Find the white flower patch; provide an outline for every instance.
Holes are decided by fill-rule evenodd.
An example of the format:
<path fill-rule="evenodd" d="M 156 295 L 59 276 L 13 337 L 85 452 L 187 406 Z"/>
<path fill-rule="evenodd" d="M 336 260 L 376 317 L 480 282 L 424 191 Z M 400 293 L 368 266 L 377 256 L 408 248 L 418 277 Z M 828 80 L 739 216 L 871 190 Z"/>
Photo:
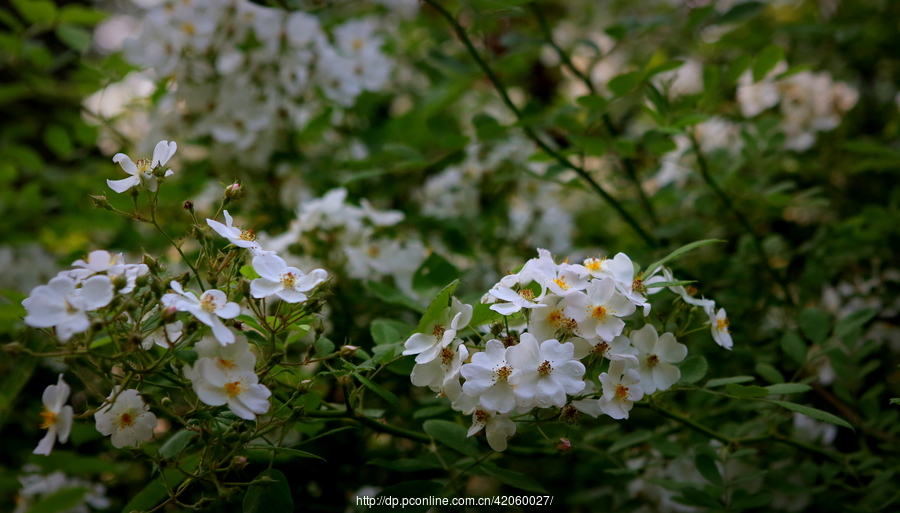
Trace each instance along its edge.
<path fill-rule="evenodd" d="M 48 429 L 47 433 L 34 450 L 32 454 L 49 455 L 57 438 L 60 443 L 65 443 L 68 439 L 72 424 L 73 416 L 73 407 L 64 404 L 68 401 L 71 389 L 63 380 L 63 375 L 59 374 L 57 385 L 49 385 L 45 390 L 42 397 L 43 409 L 40 415 L 42 419 L 41 429 Z"/>
<path fill-rule="evenodd" d="M 232 319 L 240 315 L 240 306 L 236 303 L 228 301 L 224 292 L 214 289 L 206 290 L 199 298 L 189 291 L 184 291 L 180 283 L 174 280 L 169 283 L 175 293 L 167 293 L 160 299 L 165 307 L 173 307 L 180 311 L 190 312 L 199 321 L 211 327 L 214 335 L 221 345 L 228 345 L 235 341 L 234 333 L 222 323 L 220 319 Z"/>
<path fill-rule="evenodd" d="M 142 186 L 154 193 L 158 187 L 158 181 L 153 172 L 159 167 L 163 167 L 175 153 L 177 146 L 175 142 L 161 141 L 155 147 L 152 159 L 140 159 L 135 163 L 128 155 L 121 153 L 116 154 L 112 160 L 120 165 L 125 172 L 130 175 L 129 178 L 118 180 L 107 180 L 108 186 L 116 192 L 121 193 L 133 187 Z M 163 176 L 168 177 L 175 173 L 170 170 L 166 170 Z"/>
<path fill-rule="evenodd" d="M 586 370 L 582 363 L 574 359 L 574 346 L 570 343 L 561 343 L 553 338 L 540 343 L 528 332 L 521 336 L 519 344 L 510 348 L 507 354 L 507 360 L 516 371 L 510 378 L 510 384 L 514 386 L 517 403 L 520 409 L 526 410 L 535 406 L 544 408 L 554 406 L 561 408 L 566 402 L 566 394 L 578 394 L 584 387 L 583 376 Z"/>
<path fill-rule="evenodd" d="M 117 386 L 106 400 L 111 403 L 94 414 L 96 429 L 105 436 L 111 436 L 112 445 L 117 448 L 137 446 L 153 437 L 153 431 L 157 426 L 158 421 L 155 415 L 149 411 L 149 406 L 145 404 L 138 391 L 134 389 L 125 390 L 119 393 Z"/>
<path fill-rule="evenodd" d="M 306 301 L 308 292 L 327 279 L 327 272 L 321 269 L 316 269 L 307 274 L 294 267 L 289 267 L 283 259 L 273 253 L 254 257 L 252 264 L 254 269 L 260 277 L 252 281 L 250 285 L 251 295 L 256 299 L 275 296 L 289 303 L 298 303 Z"/>
<path fill-rule="evenodd" d="M 29 326 L 39 328 L 55 327 L 56 333 L 61 341 L 68 341 L 73 335 L 87 330 L 91 323 L 86 313 L 108 305 L 114 296 L 113 287 L 109 277 L 104 275 L 97 275 L 84 280 L 79 288 L 74 278 L 63 276 L 54 277 L 48 284 L 36 287 L 22 303 L 27 312 L 24 322 Z"/>

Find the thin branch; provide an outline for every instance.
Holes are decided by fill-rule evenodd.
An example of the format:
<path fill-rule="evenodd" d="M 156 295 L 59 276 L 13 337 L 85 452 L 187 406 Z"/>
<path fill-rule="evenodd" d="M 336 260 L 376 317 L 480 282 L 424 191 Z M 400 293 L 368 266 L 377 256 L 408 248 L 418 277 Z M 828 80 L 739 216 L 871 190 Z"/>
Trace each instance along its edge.
<path fill-rule="evenodd" d="M 507 92 L 505 87 L 499 78 L 488 65 L 474 46 L 465 29 L 459 23 L 451 13 L 435 0 L 422 0 L 434 8 L 453 28 L 455 32 L 469 53 L 491 82 L 503 102 L 513 113 L 522 124 L 522 128 L 527 137 L 533 141 L 540 149 L 549 155 L 562 166 L 574 171 L 623 218 L 626 223 L 649 245 L 653 247 L 659 247 L 658 241 L 642 228 L 628 211 L 613 197 L 595 181 L 585 169 L 574 164 L 542 140 L 533 129 L 524 123 L 522 112 L 512 101 Z"/>

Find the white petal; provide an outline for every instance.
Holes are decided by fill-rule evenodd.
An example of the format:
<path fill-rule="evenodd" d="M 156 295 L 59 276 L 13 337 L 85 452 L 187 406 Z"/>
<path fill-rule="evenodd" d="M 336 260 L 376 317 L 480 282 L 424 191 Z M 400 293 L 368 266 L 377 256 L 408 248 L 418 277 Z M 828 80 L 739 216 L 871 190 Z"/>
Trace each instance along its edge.
<path fill-rule="evenodd" d="M 122 193 L 131 188 L 139 185 L 140 181 L 138 177 L 130 177 L 125 179 L 117 180 L 106 180 L 108 186 L 114 191 L 118 193 Z"/>
<path fill-rule="evenodd" d="M 287 268 L 286 262 L 280 257 L 274 254 L 264 254 L 253 258 L 252 265 L 254 269 L 260 277 L 273 282 L 280 282 L 283 275 Z"/>
<path fill-rule="evenodd" d="M 250 290 L 252 297 L 259 299 L 273 295 L 282 290 L 284 287 L 281 281 L 272 281 L 265 278 L 259 278 L 253 280 L 250 285 Z"/>
<path fill-rule="evenodd" d="M 134 176 L 138 175 L 138 171 L 136 166 L 132 160 L 126 154 L 118 153 L 113 157 L 112 161 L 119 164 L 125 172 L 130 175 Z"/>

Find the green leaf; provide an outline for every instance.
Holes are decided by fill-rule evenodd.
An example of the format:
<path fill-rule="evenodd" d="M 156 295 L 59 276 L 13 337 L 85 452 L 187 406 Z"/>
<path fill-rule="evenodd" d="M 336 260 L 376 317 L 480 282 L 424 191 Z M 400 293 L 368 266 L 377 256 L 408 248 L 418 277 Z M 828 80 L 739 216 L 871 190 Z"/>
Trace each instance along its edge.
<path fill-rule="evenodd" d="M 325 337 L 320 337 L 315 343 L 315 354 L 320 357 L 323 357 L 333 353 L 335 350 L 335 344 Z"/>
<path fill-rule="evenodd" d="M 68 46 L 77 52 L 83 52 L 89 48 L 92 40 L 91 32 L 84 28 L 76 25 L 62 24 L 56 28 L 56 34 L 59 39 Z"/>
<path fill-rule="evenodd" d="M 710 244 L 720 242 L 725 242 L 724 240 L 714 239 L 708 239 L 695 242 L 688 244 L 677 249 L 665 257 L 648 266 L 641 276 L 650 276 L 660 267 L 688 252 L 699 247 Z"/>
<path fill-rule="evenodd" d="M 703 378 L 706 374 L 708 370 L 708 361 L 702 356 L 697 355 L 686 358 L 679 366 L 681 374 L 680 383 L 695 383 Z"/>
<path fill-rule="evenodd" d="M 240 273 L 245 277 L 250 280 L 261 278 L 251 265 L 245 265 L 240 268 Z"/>
<path fill-rule="evenodd" d="M 806 362 L 808 348 L 804 340 L 794 331 L 786 331 L 783 335 L 780 344 L 783 352 L 799 364 L 802 365 Z"/>
<path fill-rule="evenodd" d="M 405 307 L 420 313 L 425 309 L 416 301 L 410 298 L 395 288 L 369 279 L 366 283 L 366 289 L 378 298 L 387 303 Z"/>
<path fill-rule="evenodd" d="M 159 449 L 159 453 L 161 457 L 167 460 L 171 460 L 177 457 L 187 446 L 190 442 L 197 434 L 193 431 L 182 429 L 169 438 Z"/>
<path fill-rule="evenodd" d="M 601 111 L 605 109 L 609 102 L 604 98 L 598 95 L 591 94 L 589 95 L 581 96 L 576 101 L 579 105 L 593 111 Z"/>
<path fill-rule="evenodd" d="M 67 5 L 60 10 L 58 20 L 61 23 L 69 23 L 78 25 L 93 26 L 106 19 L 107 15 L 102 11 L 78 5 Z"/>
<path fill-rule="evenodd" d="M 735 511 L 744 511 L 749 509 L 760 508 L 767 505 L 773 501 L 774 497 L 770 493 L 763 491 L 756 492 L 751 494 L 745 490 L 737 489 L 731 497 L 730 506 Z M 729 483 L 734 485 L 734 482 Z"/>
<path fill-rule="evenodd" d="M 685 61 L 681 60 L 669 60 L 652 68 L 648 70 L 647 69 L 646 78 L 652 77 L 652 76 L 679 68 L 683 65 Z"/>
<path fill-rule="evenodd" d="M 358 373 L 354 373 L 354 375 L 361 383 L 394 406 L 399 406 L 400 402 L 397 396 L 374 382 Z"/>
<path fill-rule="evenodd" d="M 719 486 L 723 486 L 723 481 L 718 468 L 714 459 L 706 454 L 698 454 L 695 459 L 696 466 L 701 475 L 708 481 L 714 485 Z"/>
<path fill-rule="evenodd" d="M 303 458 L 311 458 L 326 461 L 323 457 L 304 451 L 286 447 L 282 447 L 267 445 L 250 445 L 247 449 L 271 451 L 279 453 L 286 454 Z"/>
<path fill-rule="evenodd" d="M 391 344 L 401 340 L 401 335 L 391 321 L 387 321 L 383 319 L 375 319 L 370 326 L 370 333 L 376 345 Z"/>
<path fill-rule="evenodd" d="M 765 4 L 757 1 L 751 1 L 738 4 L 733 7 L 721 16 L 716 22 L 718 24 L 725 24 L 734 23 L 747 20 L 756 17 L 764 10 Z"/>
<path fill-rule="evenodd" d="M 243 501 L 243 513 L 292 513 L 294 509 L 290 486 L 286 477 L 280 470 L 270 468 L 260 473 L 249 487 Z"/>
<path fill-rule="evenodd" d="M 81 504 L 86 493 L 87 489 L 80 487 L 63 488 L 43 498 L 31 507 L 27 513 L 53 513 L 67 511 Z"/>
<path fill-rule="evenodd" d="M 501 321 L 503 317 L 502 315 L 495 311 L 490 309 L 491 304 L 484 304 L 479 302 L 474 305 L 472 318 L 469 324 L 472 326 L 479 326 L 496 322 Z"/>
<path fill-rule="evenodd" d="M 721 509 L 722 505 L 716 498 L 699 489 L 691 487 L 689 487 L 682 490 L 683 497 L 686 499 L 686 503 L 693 505 L 697 505 L 717 510 Z"/>
<path fill-rule="evenodd" d="M 667 287 L 674 287 L 688 285 L 697 281 L 695 280 L 676 280 L 674 281 L 667 281 L 657 282 L 644 286 L 648 289 L 660 288 Z"/>
<path fill-rule="evenodd" d="M 424 497 L 434 496 L 438 496 L 443 486 L 437 482 L 420 480 L 418 481 L 408 481 L 383 489 L 376 497 L 376 505 L 366 510 L 372 513 L 396 513 L 398 507 L 404 498 L 413 498 L 420 499 Z M 401 509 L 404 513 L 424 513 L 433 507 L 425 503 L 424 505 L 407 506 Z"/>
<path fill-rule="evenodd" d="M 583 150 L 586 155 L 597 156 L 601 156 L 605 154 L 607 149 L 607 145 L 606 141 L 598 137 L 588 137 L 581 140 L 581 145 Z"/>
<path fill-rule="evenodd" d="M 731 383 L 725 385 L 727 393 L 735 397 L 745 399 L 766 397 L 769 393 L 768 389 L 758 386 L 747 386 Z"/>
<path fill-rule="evenodd" d="M 431 406 L 416 410 L 413 414 L 413 419 L 419 419 L 433 417 L 444 413 L 450 411 L 449 405 L 445 404 L 441 405 Z"/>
<path fill-rule="evenodd" d="M 753 66 L 753 75 L 754 81 L 759 81 L 763 79 L 770 70 L 774 69 L 774 68 L 778 62 L 784 59 L 784 49 L 778 46 L 770 45 L 762 50 L 758 55 L 756 61 Z"/>
<path fill-rule="evenodd" d="M 486 474 L 499 480 L 503 483 L 508 485 L 525 491 L 542 494 L 546 494 L 547 490 L 534 479 L 523 473 L 498 467 L 494 464 L 490 463 L 486 463 L 481 465 Z"/>
<path fill-rule="evenodd" d="M 57 14 L 57 9 L 54 3 L 48 0 L 13 0 L 12 2 L 21 15 L 29 22 L 35 24 L 41 24 L 48 25 L 53 23 Z"/>
<path fill-rule="evenodd" d="M 497 138 L 505 134 L 506 130 L 497 120 L 488 114 L 484 113 L 479 113 L 474 116 L 472 120 L 473 126 L 475 127 L 477 136 L 479 140 L 489 140 Z"/>
<path fill-rule="evenodd" d="M 425 432 L 437 441 L 465 455 L 475 458 L 479 457 L 479 451 L 478 444 L 475 439 L 467 436 L 467 428 L 453 422 L 442 420 L 428 420 L 422 425 Z"/>
<path fill-rule="evenodd" d="M 706 383 L 705 388 L 712 388 L 730 384 L 743 383 L 755 380 L 752 376 L 734 376 L 736 377 L 719 378 L 710 380 Z"/>
<path fill-rule="evenodd" d="M 837 338 L 843 339 L 853 334 L 857 330 L 861 328 L 872 319 L 873 319 L 878 312 L 877 308 L 863 308 L 854 311 L 839 321 L 835 329 L 834 334 Z"/>
<path fill-rule="evenodd" d="M 891 398 L 889 402 L 889 404 L 900 404 L 900 398 Z"/>
<path fill-rule="evenodd" d="M 622 96 L 634 89 L 636 85 L 642 81 L 644 75 L 640 72 L 629 72 L 616 76 L 608 82 L 607 86 L 611 92 L 617 96 Z"/>
<path fill-rule="evenodd" d="M 747 54 L 744 54 L 739 56 L 729 64 L 726 77 L 729 83 L 732 84 L 736 83 L 741 75 L 751 66 L 753 59 L 751 55 Z"/>
<path fill-rule="evenodd" d="M 436 297 L 431 302 L 425 311 L 418 325 L 417 330 L 418 333 L 426 333 L 430 325 L 441 317 L 446 309 L 449 305 L 451 296 L 459 283 L 459 280 L 454 280 L 438 293 Z"/>
<path fill-rule="evenodd" d="M 779 383 L 781 384 L 776 384 L 765 387 L 768 391 L 770 395 L 783 395 L 801 393 L 806 392 L 813 389 L 808 385 L 797 383 Z"/>
<path fill-rule="evenodd" d="M 785 382 L 784 378 L 778 370 L 772 365 L 765 363 L 758 363 L 755 367 L 756 372 L 764 379 L 770 383 L 776 384 Z"/>
<path fill-rule="evenodd" d="M 807 308 L 800 313 L 798 321 L 801 330 L 807 338 L 816 344 L 821 344 L 825 342 L 831 330 L 831 323 L 828 315 L 823 311 L 816 308 Z"/>
<path fill-rule="evenodd" d="M 70 156 L 74 149 L 72 141 L 68 133 L 64 127 L 55 124 L 51 124 L 44 130 L 44 142 L 56 155 L 63 159 Z"/>
<path fill-rule="evenodd" d="M 772 400 L 771 402 L 792 411 L 803 414 L 816 420 L 827 422 L 850 429 L 855 431 L 853 427 L 845 420 L 835 415 L 820 410 L 790 402 Z"/>
<path fill-rule="evenodd" d="M 435 289 L 439 289 L 459 277 L 459 271 L 449 262 L 437 253 L 433 251 L 417 270 L 413 276 L 412 285 L 414 291 L 418 294 L 431 294 Z"/>
<path fill-rule="evenodd" d="M 176 358 L 192 366 L 199 358 L 199 354 L 195 350 L 189 349 L 181 349 L 173 351 Z"/>

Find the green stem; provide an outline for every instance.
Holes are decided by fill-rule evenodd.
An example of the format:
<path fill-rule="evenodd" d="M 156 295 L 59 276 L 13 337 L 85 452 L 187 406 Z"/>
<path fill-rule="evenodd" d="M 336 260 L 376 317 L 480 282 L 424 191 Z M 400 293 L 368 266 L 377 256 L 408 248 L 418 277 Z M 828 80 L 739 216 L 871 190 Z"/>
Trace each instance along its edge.
<path fill-rule="evenodd" d="M 488 78 L 498 93 L 502 101 L 513 113 L 522 125 L 522 130 L 540 149 L 549 155 L 562 166 L 576 172 L 598 195 L 602 197 L 647 244 L 653 247 L 659 247 L 658 241 L 642 228 L 628 211 L 613 197 L 595 181 L 585 169 L 574 164 L 542 140 L 533 129 L 523 122 L 523 115 L 516 105 L 512 101 L 508 94 L 504 85 L 475 48 L 465 29 L 458 22 L 453 15 L 435 0 L 422 0 L 433 8 L 448 21 L 472 57 Z"/>
<path fill-rule="evenodd" d="M 174 241 L 171 237 L 169 237 L 155 219 L 155 212 L 151 211 L 151 222 L 157 229 L 177 251 L 184 261 L 194 274 L 197 282 L 202 292 L 205 292 L 205 288 L 202 282 L 200 274 L 194 266 L 189 260 L 178 245 Z"/>

